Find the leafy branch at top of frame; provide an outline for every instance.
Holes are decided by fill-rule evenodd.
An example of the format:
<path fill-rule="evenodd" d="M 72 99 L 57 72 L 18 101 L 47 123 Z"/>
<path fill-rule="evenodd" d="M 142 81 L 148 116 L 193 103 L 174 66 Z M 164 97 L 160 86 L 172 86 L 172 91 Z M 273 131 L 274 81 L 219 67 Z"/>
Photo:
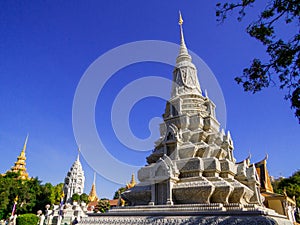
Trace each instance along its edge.
<path fill-rule="evenodd" d="M 271 0 L 260 13 L 257 19 L 250 23 L 247 27 L 246 31 L 249 35 L 262 43 L 266 48 L 266 52 L 269 56 L 269 61 L 263 62 L 257 58 L 253 59 L 249 68 L 245 68 L 241 76 L 235 78 L 236 82 L 242 85 L 245 91 L 255 93 L 267 87 L 271 84 L 276 84 L 275 81 L 279 82 L 279 87 L 286 90 L 285 98 L 291 100 L 291 107 L 295 110 L 295 114 L 300 123 L 300 82 L 299 78 L 300 58 L 300 50 L 299 46 L 300 36 L 299 32 L 300 20 L 300 0 Z M 234 3 L 218 3 L 216 13 L 217 21 L 224 22 L 230 12 L 238 10 L 238 15 L 237 20 L 240 21 L 245 17 L 247 8 L 252 8 L 256 2 L 255 0 L 241 0 Z M 283 38 L 283 32 L 278 32 L 280 25 L 282 29 L 282 24 L 291 25 L 298 30 L 292 34 L 294 36 L 287 38 Z"/>

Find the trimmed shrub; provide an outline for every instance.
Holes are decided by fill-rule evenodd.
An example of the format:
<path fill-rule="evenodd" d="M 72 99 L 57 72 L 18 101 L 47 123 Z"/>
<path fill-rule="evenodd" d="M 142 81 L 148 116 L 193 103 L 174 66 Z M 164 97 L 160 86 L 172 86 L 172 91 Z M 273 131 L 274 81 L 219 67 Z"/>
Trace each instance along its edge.
<path fill-rule="evenodd" d="M 36 225 L 38 223 L 39 219 L 37 215 L 33 214 L 25 214 L 18 216 L 16 222 L 17 220 L 17 225 Z"/>
<path fill-rule="evenodd" d="M 110 204 L 109 200 L 102 199 L 100 200 L 99 200 L 97 205 L 96 206 L 94 210 L 94 212 L 99 212 L 104 213 L 110 209 Z"/>

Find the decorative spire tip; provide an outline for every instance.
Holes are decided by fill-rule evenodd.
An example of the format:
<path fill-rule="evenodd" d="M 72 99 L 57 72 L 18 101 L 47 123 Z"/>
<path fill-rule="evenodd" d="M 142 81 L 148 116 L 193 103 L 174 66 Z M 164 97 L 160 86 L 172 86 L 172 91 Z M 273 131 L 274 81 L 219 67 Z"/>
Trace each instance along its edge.
<path fill-rule="evenodd" d="M 183 61 L 187 61 L 191 62 L 191 57 L 188 53 L 188 52 L 184 39 L 183 28 L 182 23 L 183 25 L 183 20 L 180 10 L 179 13 L 179 19 L 178 23 L 180 27 L 180 46 L 179 55 L 177 56 L 176 63 L 182 62 Z"/>
<path fill-rule="evenodd" d="M 93 183 L 95 186 L 96 180 L 96 172 L 94 170 L 94 176 Z"/>
<path fill-rule="evenodd" d="M 181 11 L 179 9 L 179 22 L 178 22 L 181 27 L 183 23 L 182 14 L 181 16 Z"/>
<path fill-rule="evenodd" d="M 78 150 L 77 161 L 79 161 L 80 151 L 81 145 L 79 143 L 78 147 L 77 152 Z"/>
<path fill-rule="evenodd" d="M 29 134 L 27 134 L 24 144 L 22 151 L 24 151 L 25 152 L 27 145 Z"/>

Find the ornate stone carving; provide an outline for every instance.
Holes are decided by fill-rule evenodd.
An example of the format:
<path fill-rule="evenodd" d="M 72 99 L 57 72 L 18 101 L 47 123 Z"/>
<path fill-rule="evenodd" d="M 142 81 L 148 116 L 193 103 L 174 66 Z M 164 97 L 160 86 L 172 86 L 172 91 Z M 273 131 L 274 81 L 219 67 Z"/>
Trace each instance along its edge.
<path fill-rule="evenodd" d="M 222 215 L 210 215 L 190 216 L 186 215 L 182 216 L 160 216 L 156 215 L 150 216 L 106 216 L 100 215 L 97 217 L 92 218 L 90 217 L 82 219 L 79 224 L 96 225 L 113 225 L 117 224 L 128 225 L 187 225 L 185 224 L 194 225 L 208 225 L 212 224 L 217 225 L 226 225 L 224 224 L 232 225 L 230 224 L 239 225 L 251 225 L 255 224 L 264 225 L 292 225 L 292 223 L 280 218 L 273 218 L 265 216 L 261 216 L 257 215 L 252 216 L 234 215 L 236 216 Z"/>
<path fill-rule="evenodd" d="M 206 93 L 203 97 L 197 77 L 197 71 L 185 45 L 181 26 L 181 42 L 179 55 L 176 60 L 176 64 L 173 74 L 173 81 L 171 97 L 167 104 L 163 117 L 164 121 L 160 126 L 160 137 L 155 144 L 155 148 L 147 159 L 148 165 L 139 170 L 138 177 L 140 181 L 138 185 L 122 194 L 123 198 L 131 202 L 133 206 L 114 208 L 107 213 L 84 219 L 80 223 L 89 225 L 100 224 L 152 224 L 170 224 L 174 225 L 193 224 L 204 225 L 208 224 L 223 225 L 227 224 L 244 225 L 252 224 L 269 225 L 291 225 L 291 222 L 273 211 L 262 206 L 262 197 L 259 192 L 259 182 L 255 168 L 247 159 L 237 164 L 233 154 L 233 143 L 229 130 L 226 135 L 224 129 L 220 130 L 220 125 L 215 116 L 215 106 Z M 179 22 L 182 26 L 182 17 Z"/>
<path fill-rule="evenodd" d="M 198 203 L 202 204 L 206 204 L 210 203 L 210 198 L 215 188 L 212 184 L 212 183 L 208 181 L 204 178 L 202 178 L 195 181 L 186 180 L 184 181 L 176 184 L 173 189 L 174 202 L 180 204 L 194 204 Z"/>

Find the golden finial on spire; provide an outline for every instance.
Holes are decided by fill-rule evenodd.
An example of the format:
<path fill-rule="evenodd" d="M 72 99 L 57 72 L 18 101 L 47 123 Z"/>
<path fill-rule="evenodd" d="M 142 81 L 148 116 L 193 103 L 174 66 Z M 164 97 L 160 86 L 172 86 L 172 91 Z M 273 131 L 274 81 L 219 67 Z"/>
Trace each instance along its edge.
<path fill-rule="evenodd" d="M 133 172 L 131 179 L 131 182 L 130 182 L 132 186 L 135 186 L 136 185 L 135 176 Z"/>
<path fill-rule="evenodd" d="M 183 21 L 182 16 L 180 10 L 179 12 L 179 22 L 178 22 L 181 27 L 183 23 Z"/>
<path fill-rule="evenodd" d="M 127 189 L 129 189 L 135 186 L 136 184 L 134 173 L 133 173 L 131 177 L 131 179 L 130 183 L 126 185 Z"/>
<path fill-rule="evenodd" d="M 178 23 L 180 26 L 180 47 L 179 54 L 176 60 L 176 63 L 178 63 L 182 61 L 191 61 L 191 57 L 188 53 L 187 47 L 186 47 L 184 39 L 183 30 L 183 25 L 182 27 L 183 21 L 182 16 L 180 10 L 179 12 L 179 19 Z"/>

